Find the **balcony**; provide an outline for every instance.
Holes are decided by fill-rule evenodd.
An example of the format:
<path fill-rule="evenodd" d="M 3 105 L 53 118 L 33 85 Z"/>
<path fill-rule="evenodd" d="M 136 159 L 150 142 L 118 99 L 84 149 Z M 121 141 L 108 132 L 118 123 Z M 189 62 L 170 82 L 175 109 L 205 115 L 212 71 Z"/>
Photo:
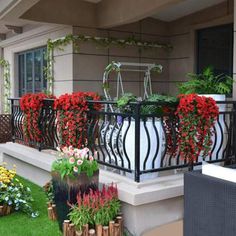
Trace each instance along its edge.
<path fill-rule="evenodd" d="M 178 139 L 178 132 L 179 122 L 175 112 L 178 104 L 174 103 L 140 102 L 129 103 L 122 111 L 118 111 L 116 102 L 108 101 L 88 101 L 89 104 L 98 103 L 102 105 L 102 109 L 98 111 L 91 110 L 83 114 L 88 118 L 87 126 L 80 134 L 86 136 L 86 143 L 83 144 L 93 152 L 97 152 L 97 160 L 103 169 L 122 175 L 137 182 L 153 179 L 162 176 L 177 174 L 192 168 L 186 161 L 182 159 L 179 152 Z M 211 155 L 203 158 L 200 155 L 193 166 L 200 166 L 203 160 L 212 163 L 220 163 L 224 165 L 231 163 L 235 160 L 236 146 L 236 101 L 217 102 L 222 108 L 214 128 L 214 134 L 212 137 Z M 19 99 L 10 99 L 12 107 L 12 141 L 42 150 L 49 149 L 55 150 L 57 146 L 60 146 L 60 136 L 58 132 L 57 116 L 57 112 L 53 107 L 54 99 L 45 99 L 44 104 L 40 112 L 38 124 L 42 137 L 42 141 L 38 142 L 34 141 L 26 141 L 23 130 L 23 119 L 24 117 L 19 105 Z M 148 112 L 154 107 L 158 109 L 164 107 L 165 112 L 153 113 Z"/>

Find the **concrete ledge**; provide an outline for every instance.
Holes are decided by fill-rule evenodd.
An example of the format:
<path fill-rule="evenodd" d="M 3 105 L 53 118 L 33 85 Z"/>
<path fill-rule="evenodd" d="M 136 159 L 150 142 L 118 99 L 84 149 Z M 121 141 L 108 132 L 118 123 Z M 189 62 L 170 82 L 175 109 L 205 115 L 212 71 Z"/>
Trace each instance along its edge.
<path fill-rule="evenodd" d="M 179 174 L 168 176 L 158 177 L 152 180 L 147 180 L 140 183 L 137 183 L 126 177 L 100 169 L 99 181 L 102 183 L 116 183 L 119 191 L 119 197 L 122 202 L 125 224 L 132 234 L 137 235 L 141 235 L 149 230 L 158 226 L 182 219 L 183 215 L 183 175 Z M 56 157 L 56 151 L 46 150 L 39 152 L 38 150 L 16 143 L 0 144 L 0 160 L 7 162 L 10 169 L 13 164 L 17 164 L 17 172 L 20 176 L 24 177 L 41 186 L 51 179 L 51 175 L 50 172 L 52 163 Z"/>

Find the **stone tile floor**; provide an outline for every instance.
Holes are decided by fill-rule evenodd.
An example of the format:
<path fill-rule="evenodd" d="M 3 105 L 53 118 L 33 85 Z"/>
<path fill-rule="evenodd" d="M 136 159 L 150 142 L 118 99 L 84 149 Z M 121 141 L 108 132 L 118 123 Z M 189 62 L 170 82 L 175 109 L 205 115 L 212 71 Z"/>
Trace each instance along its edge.
<path fill-rule="evenodd" d="M 143 235 L 144 236 L 183 236 L 183 221 L 177 221 L 157 228 Z"/>

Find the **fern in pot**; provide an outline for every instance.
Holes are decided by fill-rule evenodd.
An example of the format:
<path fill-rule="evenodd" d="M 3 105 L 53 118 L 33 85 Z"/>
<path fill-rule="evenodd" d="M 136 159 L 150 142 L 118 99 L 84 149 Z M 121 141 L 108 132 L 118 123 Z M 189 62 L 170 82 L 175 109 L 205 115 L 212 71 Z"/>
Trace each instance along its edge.
<path fill-rule="evenodd" d="M 234 80 L 230 76 L 223 74 L 215 75 L 212 67 L 206 67 L 201 74 L 188 73 L 187 76 L 189 79 L 189 81 L 183 83 L 179 86 L 179 90 L 180 94 L 201 94 L 205 96 L 214 98 L 217 101 L 225 101 L 225 95 L 230 94 L 232 91 L 233 84 Z"/>

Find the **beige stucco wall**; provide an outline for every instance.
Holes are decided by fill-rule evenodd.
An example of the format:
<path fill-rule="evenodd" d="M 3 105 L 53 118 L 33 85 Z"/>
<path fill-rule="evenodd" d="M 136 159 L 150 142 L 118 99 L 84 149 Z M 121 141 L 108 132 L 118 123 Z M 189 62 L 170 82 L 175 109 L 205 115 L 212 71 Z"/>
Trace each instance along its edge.
<path fill-rule="evenodd" d="M 102 36 L 111 36 L 119 38 L 126 38 L 134 33 L 140 37 L 141 39 L 169 43 L 173 46 L 173 50 L 168 52 L 164 50 L 144 50 L 140 53 L 137 48 L 124 48 L 98 49 L 94 46 L 90 45 L 81 45 L 81 49 L 80 53 L 74 55 L 74 90 L 85 89 L 95 90 L 100 93 L 102 92 L 101 84 L 103 69 L 107 63 L 113 60 L 139 62 L 153 62 L 162 64 L 164 68 L 162 75 L 153 76 L 153 88 L 154 92 L 167 93 L 174 95 L 178 94 L 177 84 L 187 80 L 186 75 L 189 72 L 194 72 L 196 64 L 195 46 L 196 36 L 196 30 L 213 26 L 231 23 L 233 22 L 233 0 L 229 0 L 220 4 L 182 18 L 172 22 L 164 22 L 148 18 L 142 21 L 110 30 L 102 30 L 74 27 L 74 34 L 78 33 Z M 124 73 L 125 88 L 127 88 L 127 91 L 142 95 L 142 90 L 141 75 L 137 73 Z M 111 92 L 115 93 L 115 78 L 111 78 Z"/>
<path fill-rule="evenodd" d="M 209 8 L 182 18 L 172 22 L 169 25 L 170 41 L 173 46 L 173 50 L 169 56 L 169 80 L 170 84 L 169 91 L 174 94 L 177 92 L 177 88 L 176 83 L 186 81 L 186 73 L 195 71 L 196 62 L 196 58 L 195 51 L 196 30 L 200 29 L 224 24 L 233 23 L 233 0 L 228 0 L 223 3 Z"/>
<path fill-rule="evenodd" d="M 81 43 L 79 53 L 74 52 L 73 63 L 73 69 L 74 73 L 73 84 L 74 91 L 83 90 L 90 90 L 102 93 L 102 78 L 105 67 L 112 61 L 129 62 L 155 63 L 163 65 L 164 69 L 162 74 L 152 74 L 153 88 L 154 92 L 168 93 L 168 88 L 165 83 L 168 79 L 169 75 L 168 60 L 168 51 L 164 49 L 151 49 L 141 50 L 137 47 L 129 47 L 121 48 L 114 46 L 110 47 L 109 49 L 100 47 L 92 43 Z M 111 37 L 125 39 L 134 35 L 142 40 L 155 41 L 163 43 L 168 43 L 169 38 L 167 36 L 167 24 L 157 20 L 149 18 L 140 22 L 135 23 L 121 27 L 108 30 L 80 27 L 73 27 L 73 34 L 80 34 L 104 37 Z M 132 92 L 139 96 L 143 96 L 143 73 L 133 72 L 122 72 L 124 88 L 126 92 Z M 116 74 L 112 73 L 109 79 L 110 83 L 110 89 L 113 96 L 116 92 Z"/>
<path fill-rule="evenodd" d="M 31 30 L 27 30 L 21 34 L 0 42 L 0 46 L 3 50 L 3 55 L 5 59 L 9 61 L 10 65 L 11 87 L 11 93 L 13 97 L 18 96 L 18 69 L 16 53 L 38 47 L 47 46 L 47 39 L 56 39 L 64 36 L 67 34 L 72 33 L 72 27 L 68 26 L 48 25 L 43 26 L 35 27 Z M 72 92 L 73 88 L 71 84 L 65 82 L 68 77 L 72 77 L 72 45 L 66 47 L 63 53 L 55 51 L 55 56 L 56 60 L 54 65 L 55 77 L 54 90 L 58 92 L 56 93 Z M 57 73 L 61 67 L 64 69 L 59 71 L 61 72 Z"/>
<path fill-rule="evenodd" d="M 136 47 L 119 48 L 114 46 L 108 49 L 100 47 L 92 43 L 81 43 L 79 52 L 73 52 L 72 45 L 67 46 L 63 51 L 55 51 L 54 76 L 55 77 L 54 88 L 55 94 L 59 95 L 63 93 L 81 90 L 89 91 L 95 91 L 102 94 L 102 77 L 105 66 L 112 61 L 156 63 L 163 65 L 163 73 L 159 75 L 152 74 L 153 92 L 177 94 L 177 83 L 184 81 L 186 73 L 195 71 L 195 31 L 198 29 L 233 22 L 233 0 L 229 0 L 221 4 L 172 22 L 164 22 L 152 18 L 148 18 L 138 22 L 110 29 L 99 29 L 91 27 L 68 26 L 56 25 L 40 25 L 32 27 L 26 26 L 23 33 L 0 42 L 0 48 L 3 48 L 4 57 L 11 63 L 12 96 L 17 96 L 18 82 L 16 53 L 26 50 L 46 45 L 48 38 L 54 39 L 65 36 L 70 33 L 104 37 L 127 38 L 133 36 L 142 40 L 153 41 L 157 41 L 163 43 L 171 43 L 173 46 L 173 50 L 169 52 L 163 49 L 140 50 Z M 132 92 L 139 96 L 143 96 L 143 74 L 134 72 L 124 72 L 123 77 L 124 87 L 126 92 Z M 110 76 L 110 86 L 112 95 L 115 96 L 116 80 L 115 74 Z"/>

